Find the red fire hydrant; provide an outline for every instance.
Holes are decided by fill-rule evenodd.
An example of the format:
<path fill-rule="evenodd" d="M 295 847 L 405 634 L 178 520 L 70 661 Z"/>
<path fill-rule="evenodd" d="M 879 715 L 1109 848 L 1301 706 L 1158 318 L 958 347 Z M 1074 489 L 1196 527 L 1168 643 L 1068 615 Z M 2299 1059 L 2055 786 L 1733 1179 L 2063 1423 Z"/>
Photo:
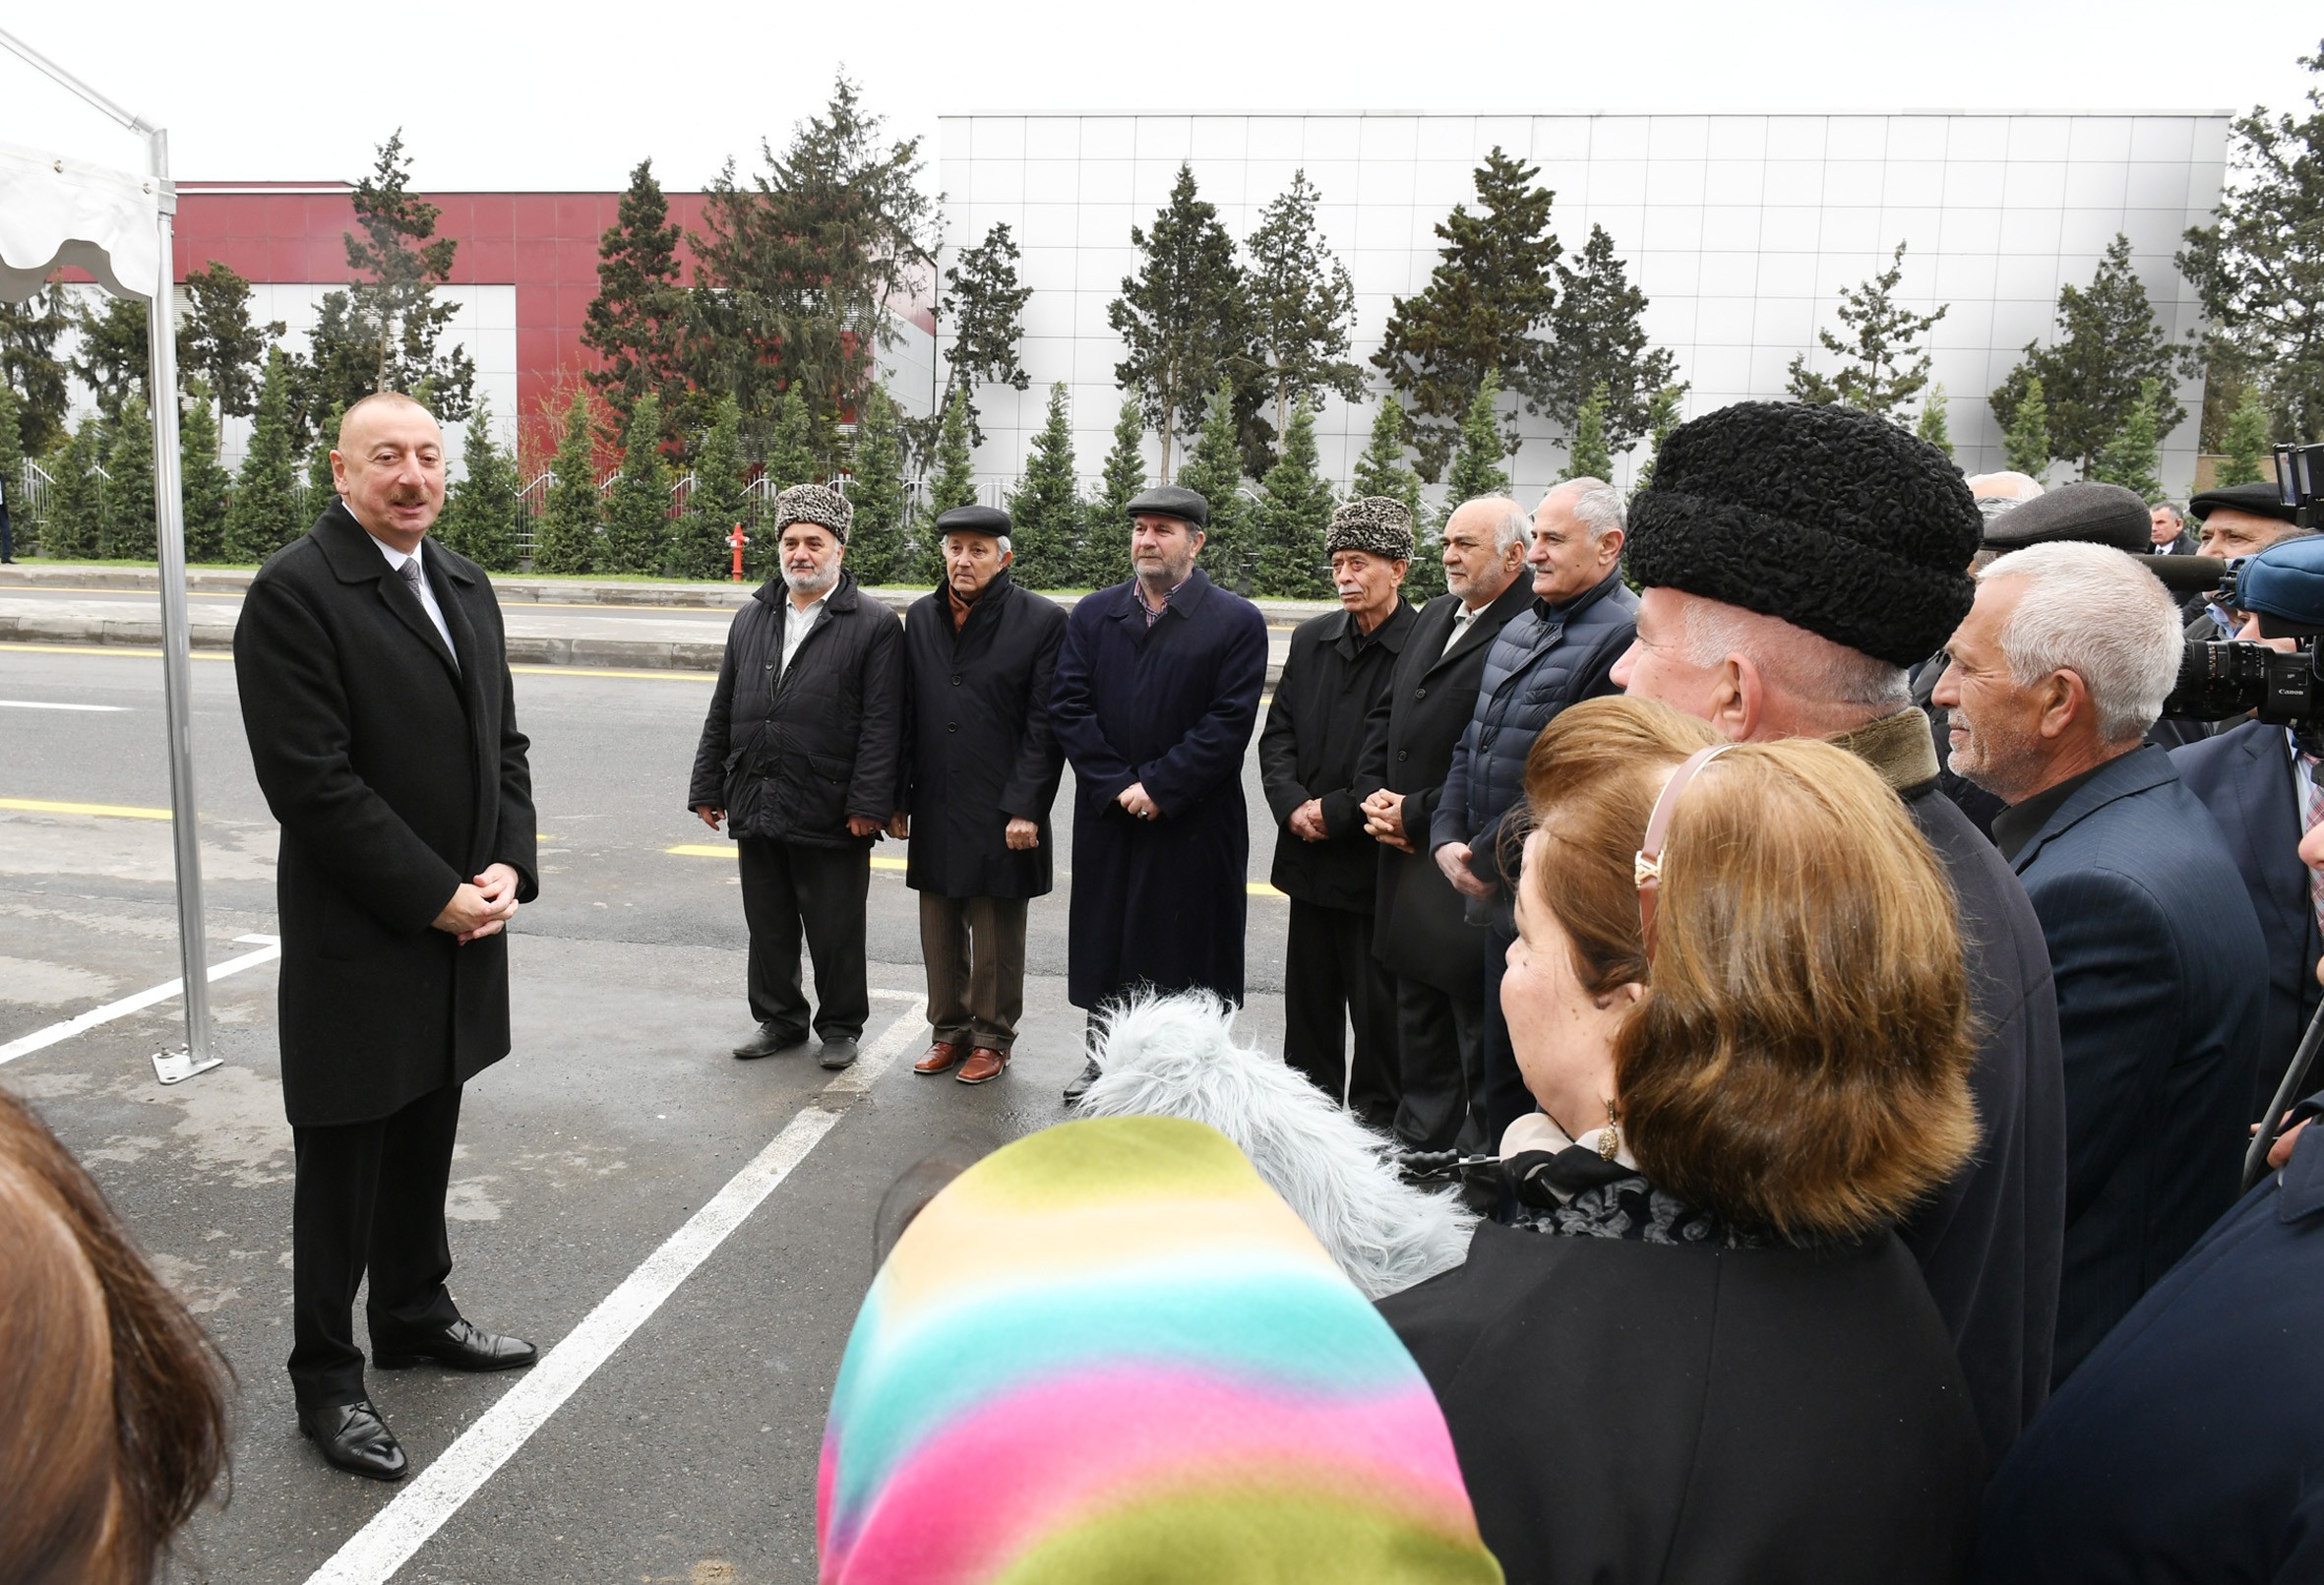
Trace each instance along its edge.
<path fill-rule="evenodd" d="M 732 549 L 732 581 L 739 583 L 744 580 L 743 562 L 744 547 L 749 543 L 749 537 L 744 533 L 742 525 L 737 521 L 726 541 Z"/>

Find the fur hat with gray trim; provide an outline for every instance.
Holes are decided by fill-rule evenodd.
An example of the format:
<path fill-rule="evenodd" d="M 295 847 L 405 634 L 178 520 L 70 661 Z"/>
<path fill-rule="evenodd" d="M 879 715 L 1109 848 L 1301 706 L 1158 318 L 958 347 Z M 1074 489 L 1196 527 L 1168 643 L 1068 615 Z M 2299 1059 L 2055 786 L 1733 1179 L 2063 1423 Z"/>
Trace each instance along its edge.
<path fill-rule="evenodd" d="M 1326 529 L 1325 548 L 1327 555 L 1345 550 L 1363 552 L 1387 559 L 1410 561 L 1414 555 L 1415 537 L 1411 514 L 1402 502 L 1389 497 L 1370 496 L 1348 501 L 1335 508 Z"/>
<path fill-rule="evenodd" d="M 1944 643 L 1972 607 L 1975 586 L 1966 570 L 1979 545 L 1984 524 L 1963 475 L 1939 450 L 1881 417 L 1836 405 L 1741 401 L 1685 423 L 1670 434 L 1656 460 L 1652 483 L 1630 506 L 1624 568 L 1636 585 L 1669 587 L 1776 618 L 1897 666 L 1915 665 Z"/>
<path fill-rule="evenodd" d="M 785 489 L 777 495 L 771 517 L 777 532 L 795 522 L 810 522 L 828 529 L 843 546 L 847 543 L 852 518 L 852 504 L 835 490 L 818 484 L 800 484 Z"/>

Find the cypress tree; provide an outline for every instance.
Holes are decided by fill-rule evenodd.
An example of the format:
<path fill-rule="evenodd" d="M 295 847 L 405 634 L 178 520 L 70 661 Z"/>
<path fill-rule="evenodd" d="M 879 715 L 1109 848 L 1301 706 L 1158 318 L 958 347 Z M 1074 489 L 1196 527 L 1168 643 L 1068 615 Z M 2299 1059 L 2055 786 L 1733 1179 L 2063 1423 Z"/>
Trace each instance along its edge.
<path fill-rule="evenodd" d="M 1277 462 L 1262 481 L 1262 496 L 1254 512 L 1256 552 L 1253 585 L 1261 595 L 1284 598 L 1323 598 L 1331 592 L 1324 542 L 1333 505 L 1329 488 L 1318 475 L 1314 413 L 1305 397 L 1295 399 Z"/>
<path fill-rule="evenodd" d="M 1998 422 L 2008 428 L 2028 380 L 2043 381 L 2050 445 L 2058 458 L 2076 461 L 2088 475 L 2099 452 L 2128 419 L 2147 379 L 2159 382 L 2155 418 L 2159 434 L 2170 431 L 2185 412 L 2163 385 L 2176 360 L 2176 350 L 2156 319 L 2144 287 L 2132 267 L 2128 238 L 2118 233 L 2106 251 L 2087 288 L 2067 284 L 2058 290 L 2053 345 L 2027 344 L 2021 362 L 1988 399 Z"/>
<path fill-rule="evenodd" d="M 940 541 L 934 525 L 936 518 L 956 507 L 973 504 L 976 499 L 970 434 L 970 406 L 965 387 L 955 387 L 944 409 L 936 452 L 936 476 L 931 482 L 927 510 L 918 527 L 915 563 L 918 579 L 932 583 L 944 576 Z"/>
<path fill-rule="evenodd" d="M 43 556 L 72 561 L 97 555 L 101 529 L 103 480 L 99 470 L 103 431 L 102 417 L 93 413 L 70 434 L 68 442 L 55 457 L 54 483 L 40 536 Z"/>
<path fill-rule="evenodd" d="M 16 543 L 29 549 L 35 540 L 34 525 L 25 513 L 27 473 L 25 453 L 22 440 L 20 404 L 12 385 L 7 378 L 4 365 L 0 365 L 0 481 L 4 481 Z"/>
<path fill-rule="evenodd" d="M 450 519 L 452 531 L 446 535 L 451 547 L 490 572 L 513 572 L 518 564 L 519 493 L 520 486 L 514 457 L 493 442 L 488 402 L 480 397 L 463 436 L 463 479 L 451 489 L 445 518 Z"/>
<path fill-rule="evenodd" d="M 1125 399 L 1114 430 L 1114 443 L 1105 460 L 1098 496 L 1087 505 L 1075 564 L 1075 582 L 1090 590 L 1120 583 L 1131 576 L 1128 548 L 1129 532 L 1128 504 L 1147 487 L 1143 456 L 1144 425 L 1137 401 Z"/>
<path fill-rule="evenodd" d="M 855 435 L 850 500 L 854 510 L 846 561 L 861 583 L 878 584 L 899 581 L 908 576 L 905 553 L 906 500 L 903 476 L 903 452 L 898 410 L 886 391 L 876 384 L 867 392 Z"/>
<path fill-rule="evenodd" d="M 669 471 L 658 450 L 662 427 L 659 397 L 650 393 L 636 397 L 626 433 L 623 462 L 607 501 L 600 570 L 614 574 L 650 577 L 660 574 L 669 539 Z"/>
<path fill-rule="evenodd" d="M 1670 385 L 1658 392 L 1650 407 L 1649 435 L 1652 442 L 1652 454 L 1639 470 L 1631 490 L 1632 497 L 1650 486 L 1655 462 L 1665 441 L 1680 422 L 1681 402 L 1686 388 L 1682 385 Z"/>
<path fill-rule="evenodd" d="M 257 406 L 252 434 L 228 510 L 225 538 L 227 559 L 239 564 L 261 563 L 303 531 L 295 486 L 296 468 L 289 414 L 289 366 L 278 347 L 270 353 Z"/>
<path fill-rule="evenodd" d="M 819 471 L 815 439 L 816 424 L 803 385 L 795 381 L 785 389 L 776 406 L 775 419 L 763 470 L 770 494 L 817 479 Z M 762 579 L 775 574 L 779 564 L 779 524 L 768 524 L 746 553 L 747 563 Z"/>
<path fill-rule="evenodd" d="M 1469 500 L 1507 492 L 1511 482 L 1501 463 L 1508 452 L 1496 419 L 1496 404 L 1499 392 L 1498 376 L 1489 373 L 1477 390 L 1461 422 L 1459 446 L 1446 476 L 1447 513 Z"/>
<path fill-rule="evenodd" d="M 1607 445 L 1604 420 L 1609 399 L 1609 386 L 1604 382 L 1598 382 L 1577 409 L 1567 464 L 1559 477 L 1563 480 L 1585 477 L 1606 480 L 1612 477 L 1613 461 Z"/>
<path fill-rule="evenodd" d="M 564 432 L 552 465 L 553 480 L 536 530 L 533 563 L 536 572 L 571 575 L 588 573 L 598 556 L 597 537 L 602 509 L 596 482 L 590 404 L 586 395 L 577 392 L 569 408 Z"/>
<path fill-rule="evenodd" d="M 985 383 L 1004 384 L 1022 393 L 1031 382 L 1021 365 L 1022 313 L 1032 289 L 1020 284 L 1017 267 L 1021 257 L 1006 222 L 993 225 L 980 245 L 961 251 L 955 266 L 944 273 L 946 287 L 938 317 L 952 327 L 952 338 L 944 355 L 950 368 L 947 392 Z M 984 439 L 972 401 L 970 409 L 971 443 L 981 446 Z M 1021 554 L 1016 571 L 1022 572 Z"/>
<path fill-rule="evenodd" d="M 1252 353 L 1252 314 L 1249 284 L 1236 259 L 1234 242 L 1218 219 L 1216 206 L 1198 199 L 1191 167 L 1182 163 L 1167 206 L 1158 213 L 1150 229 L 1133 226 L 1130 237 L 1140 258 L 1140 274 L 1123 278 L 1120 295 L 1108 307 L 1108 324 L 1122 337 L 1126 356 L 1115 368 L 1116 384 L 1139 400 L 1142 418 L 1162 439 L 1161 478 L 1174 478 L 1174 440 L 1209 421 L 1204 394 L 1220 383 L 1250 387 L 1254 401 L 1264 398 Z"/>
<path fill-rule="evenodd" d="M 1051 387 L 1045 423 L 1034 440 L 1020 487 L 1010 498 L 1014 578 L 1030 589 L 1060 588 L 1071 582 L 1080 513 L 1075 489 L 1074 462 L 1067 388 L 1063 383 Z"/>
<path fill-rule="evenodd" d="M 1421 482 L 1416 471 L 1405 462 L 1406 427 L 1402 406 L 1391 393 L 1382 396 L 1366 451 L 1358 457 L 1351 488 L 1356 497 L 1380 496 L 1400 501 L 1412 515 L 1416 550 L 1403 587 L 1407 597 L 1419 603 L 1446 591 L 1441 556 L 1440 524 L 1433 523 L 1421 498 Z"/>
<path fill-rule="evenodd" d="M 757 535 L 745 520 L 748 515 L 747 475 L 740 449 L 740 405 L 730 394 L 719 397 L 696 451 L 695 481 L 685 513 L 676 525 L 672 559 L 675 571 L 689 578 L 727 579 L 733 564 L 729 536 L 739 522 L 755 543 Z"/>
<path fill-rule="evenodd" d="M 579 339 L 600 357 L 602 365 L 584 376 L 626 421 L 639 398 L 650 393 L 662 401 L 666 439 L 673 439 L 690 390 L 681 365 L 689 300 L 677 255 L 684 227 L 669 221 L 667 201 L 647 158 L 637 164 L 618 206 L 616 221 L 599 239 L 598 292 L 587 307 Z"/>
<path fill-rule="evenodd" d="M 2005 468 L 2041 480 L 2049 462 L 2051 446 L 2049 432 L 2046 394 L 2042 380 L 2036 375 L 2027 379 L 2005 430 L 2003 444 Z"/>
<path fill-rule="evenodd" d="M 301 506 L 310 520 L 320 516 L 336 494 L 336 478 L 330 455 L 336 445 L 345 411 L 339 403 L 334 402 L 318 427 L 307 457 L 306 470 L 306 493 Z"/>
<path fill-rule="evenodd" d="M 1653 394 L 1676 381 L 1676 356 L 1669 349 L 1648 349 L 1643 318 L 1648 299 L 1631 283 L 1607 232 L 1594 222 L 1576 270 L 1560 260 L 1557 269 L 1560 288 L 1548 322 L 1556 349 L 1546 368 L 1540 410 L 1573 437 L 1568 446 L 1578 447 L 1581 409 L 1595 392 L 1601 392 L 1598 419 L 1602 444 L 1609 453 L 1631 451 L 1647 432 Z M 1611 463 L 1574 476 L 1612 478 Z"/>
<path fill-rule="evenodd" d="M 2216 481 L 2221 486 L 2256 482 L 2273 477 L 2269 467 L 2271 415 L 2266 396 L 2256 381 L 2245 384 L 2240 399 L 2227 421 L 2224 438 L 2226 460 L 2219 469 Z"/>
<path fill-rule="evenodd" d="M 226 511 L 231 480 L 218 456 L 219 439 L 215 410 L 208 395 L 198 391 L 183 416 L 180 442 L 186 561 L 192 564 L 224 560 Z"/>
<path fill-rule="evenodd" d="M 100 556 L 110 560 L 152 561 L 157 557 L 152 418 L 143 396 L 133 388 L 123 397 L 107 471 L 112 475 L 104 497 Z"/>
<path fill-rule="evenodd" d="M 1214 390 L 1192 455 L 1178 475 L 1177 483 L 1203 496 L 1208 504 L 1209 523 L 1200 562 L 1209 576 L 1224 586 L 1241 589 L 1251 586 L 1253 546 L 1247 543 L 1247 504 L 1238 492 L 1243 478 L 1243 456 L 1237 441 L 1232 385 L 1222 380 Z M 1123 524 L 1123 556 L 1127 560 L 1129 526 L 1126 518 Z"/>
<path fill-rule="evenodd" d="M 2142 382 L 2139 395 L 2116 433 L 2106 443 L 2089 475 L 2097 481 L 2116 484 L 2131 490 L 2151 502 L 2164 494 L 2160 478 L 2160 441 L 2157 411 L 2160 400 L 2160 381 L 2149 379 Z"/>
<path fill-rule="evenodd" d="M 1947 419 L 1947 397 L 1942 382 L 1929 385 L 1916 427 L 1916 433 L 1919 438 L 1936 447 L 1950 459 L 1954 455 L 1954 448 L 1949 436 L 1949 425 Z"/>

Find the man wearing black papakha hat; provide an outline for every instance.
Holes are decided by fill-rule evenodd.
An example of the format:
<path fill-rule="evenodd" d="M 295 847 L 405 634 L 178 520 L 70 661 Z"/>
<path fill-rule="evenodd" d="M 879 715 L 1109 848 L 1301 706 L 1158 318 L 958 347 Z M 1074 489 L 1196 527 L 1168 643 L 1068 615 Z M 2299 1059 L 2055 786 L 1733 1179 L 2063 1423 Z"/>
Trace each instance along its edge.
<path fill-rule="evenodd" d="M 1337 507 L 1326 529 L 1325 546 L 1342 610 L 1307 620 L 1295 631 L 1258 743 L 1263 791 L 1280 827 L 1271 879 L 1291 901 L 1285 972 L 1285 1061 L 1375 1127 L 1385 1128 L 1395 1121 L 1398 1073 L 1394 977 L 1372 955 L 1377 846 L 1368 834 L 1357 780 L 1369 714 L 1383 693 L 1417 613 L 1399 592 L 1415 547 L 1411 514 L 1393 498 L 1365 497 Z M 1343 1030 L 1355 1030 L 1352 1066 Z"/>
<path fill-rule="evenodd" d="M 954 1070 L 959 1083 L 983 1084 L 1005 1071 L 1022 1009 L 1027 899 L 1048 893 L 1054 882 L 1049 815 L 1062 777 L 1063 759 L 1049 722 L 1049 697 L 1067 616 L 1057 604 L 1013 585 L 1009 516 L 994 508 L 970 504 L 936 518 L 947 573 L 943 585 L 914 603 L 905 617 L 903 809 L 890 825 L 890 835 L 911 838 L 905 884 L 917 891 L 933 1044 L 913 1069 L 924 1076 Z"/>
<path fill-rule="evenodd" d="M 1972 1082 L 1984 1140 L 1974 1162 L 1899 1232 L 1918 1260 L 1956 1348 L 1990 1458 L 1997 1461 L 2048 1395 L 2065 1216 L 2065 1118 L 2056 997 L 2043 933 L 2024 889 L 1994 848 L 1940 791 L 1927 718 L 1911 705 L 1906 668 L 1940 647 L 1972 607 L 1975 586 L 1966 571 L 1981 539 L 1981 517 L 1961 474 L 1939 451 L 1881 418 L 1839 406 L 1742 402 L 1681 425 L 1659 453 L 1652 485 L 1631 505 L 1627 572 L 1642 586 L 1636 642 L 1614 673 L 1627 691 L 1705 718 L 1734 742 L 1807 736 L 1829 739 L 1869 762 L 1896 791 L 1947 872 L 1959 902 L 1980 1049 Z"/>
<path fill-rule="evenodd" d="M 1133 579 L 1085 596 L 1070 615 L 1051 699 L 1052 727 L 1076 776 L 1069 952 L 1069 1000 L 1094 1014 L 1144 984 L 1162 992 L 1205 988 L 1233 1004 L 1243 1001 L 1249 838 L 1241 772 L 1264 682 L 1267 648 L 1265 620 L 1251 602 L 1213 584 L 1195 565 L 1208 521 L 1208 502 L 1193 490 L 1164 484 L 1128 503 Z M 1093 1060 L 1066 1093 L 1076 1100 L 1098 1073 Z"/>

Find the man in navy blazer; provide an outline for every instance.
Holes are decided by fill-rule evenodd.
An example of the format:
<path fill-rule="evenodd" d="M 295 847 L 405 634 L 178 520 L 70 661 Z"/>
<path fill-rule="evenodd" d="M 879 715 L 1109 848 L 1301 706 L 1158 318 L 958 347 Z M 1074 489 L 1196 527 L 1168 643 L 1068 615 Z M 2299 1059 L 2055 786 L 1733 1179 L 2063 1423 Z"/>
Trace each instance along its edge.
<path fill-rule="evenodd" d="M 2181 650 L 2179 620 L 2168 593 L 2131 556 L 2107 547 L 2056 541 L 2003 556 L 1979 574 L 1976 603 L 1949 645 L 1951 661 L 1933 696 L 1951 714 L 1952 765 L 2011 806 L 1995 821 L 1994 839 L 2025 884 L 2049 946 L 2057 992 L 2067 1102 L 2067 1210 L 2053 1379 L 2061 1382 L 2235 1197 L 2248 1118 L 2251 1063 L 2262 1029 L 2255 981 L 2264 950 L 2257 922 L 2219 825 L 2180 781 L 2166 751 L 2142 743 L 2175 678 Z"/>

